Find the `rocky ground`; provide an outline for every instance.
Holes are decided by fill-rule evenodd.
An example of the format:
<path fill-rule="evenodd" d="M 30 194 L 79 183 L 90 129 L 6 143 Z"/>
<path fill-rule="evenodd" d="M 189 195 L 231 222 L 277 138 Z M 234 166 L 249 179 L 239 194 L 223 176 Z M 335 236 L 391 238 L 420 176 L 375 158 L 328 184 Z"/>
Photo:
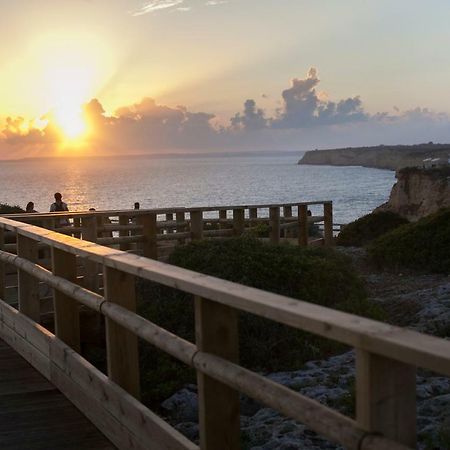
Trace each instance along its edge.
<path fill-rule="evenodd" d="M 417 274 L 405 272 L 384 272 L 374 269 L 366 260 L 364 250 L 355 248 L 339 249 L 351 257 L 355 266 L 366 282 L 370 298 L 383 306 L 391 323 L 442 337 L 450 336 L 450 277 L 441 275 Z M 351 351 L 323 360 L 309 362 L 298 371 L 267 374 L 269 378 L 332 407 L 348 415 L 354 414 L 354 353 Z M 241 421 L 243 448 L 251 450 L 311 450 L 340 448 L 326 441 L 302 425 L 281 416 L 271 409 L 263 407 L 244 397 L 241 403 Z M 425 450 L 450 449 L 450 379 L 419 370 L 417 380 L 419 448 Z M 196 385 L 189 385 L 169 398 L 162 404 L 176 428 L 193 440 L 198 440 Z"/>

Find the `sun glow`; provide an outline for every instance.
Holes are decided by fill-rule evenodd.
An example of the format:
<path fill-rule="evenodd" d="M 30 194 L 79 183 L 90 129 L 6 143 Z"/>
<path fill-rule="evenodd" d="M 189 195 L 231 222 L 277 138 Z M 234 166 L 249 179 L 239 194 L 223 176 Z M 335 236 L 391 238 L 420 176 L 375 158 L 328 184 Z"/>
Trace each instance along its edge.
<path fill-rule="evenodd" d="M 57 125 L 67 139 L 68 140 L 73 141 L 82 138 L 86 134 L 87 130 L 87 125 L 82 115 L 80 107 L 72 106 L 74 107 L 64 107 L 57 109 L 54 113 L 56 125 Z"/>
<path fill-rule="evenodd" d="M 33 67 L 33 71 L 22 69 L 17 71 L 23 79 L 17 80 L 17 91 L 22 84 L 23 91 L 31 90 L 29 97 L 39 107 L 35 122 L 29 126 L 42 130 L 49 124 L 59 137 L 61 150 L 67 151 L 71 148 L 81 147 L 88 137 L 95 131 L 86 120 L 83 110 L 83 105 L 99 94 L 115 72 L 115 64 L 110 47 L 97 35 L 78 33 L 66 33 L 60 30 L 58 33 L 42 34 L 30 44 L 29 50 L 22 59 L 27 61 L 28 67 Z"/>

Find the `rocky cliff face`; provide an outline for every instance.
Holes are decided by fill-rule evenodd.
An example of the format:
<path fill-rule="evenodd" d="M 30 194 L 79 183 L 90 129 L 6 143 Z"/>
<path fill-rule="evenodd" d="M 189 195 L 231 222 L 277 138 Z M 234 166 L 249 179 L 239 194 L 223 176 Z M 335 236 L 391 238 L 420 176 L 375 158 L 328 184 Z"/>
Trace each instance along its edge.
<path fill-rule="evenodd" d="M 401 168 L 408 167 L 422 166 L 422 163 L 425 158 L 443 158 L 447 159 L 450 152 L 450 145 L 436 144 L 431 144 L 387 146 L 348 148 L 325 150 L 307 151 L 298 164 L 319 165 L 352 166 L 359 166 L 392 170 L 397 170 Z"/>
<path fill-rule="evenodd" d="M 397 182 L 393 187 L 388 202 L 379 207 L 374 211 L 391 211 L 397 213 L 411 221 L 415 221 L 440 209 L 450 207 L 450 167 L 439 169 L 428 169 L 408 168 L 400 170 L 396 173 Z"/>

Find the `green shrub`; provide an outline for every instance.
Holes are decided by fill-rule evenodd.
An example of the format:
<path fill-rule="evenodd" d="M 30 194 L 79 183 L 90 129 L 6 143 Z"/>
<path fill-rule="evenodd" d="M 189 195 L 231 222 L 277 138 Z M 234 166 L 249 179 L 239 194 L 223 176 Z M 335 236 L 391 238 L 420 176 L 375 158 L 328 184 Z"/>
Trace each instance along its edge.
<path fill-rule="evenodd" d="M 382 235 L 409 222 L 397 214 L 390 212 L 375 212 L 362 217 L 344 227 L 337 237 L 336 245 L 347 246 L 363 246 L 367 244 Z"/>
<path fill-rule="evenodd" d="M 7 204 L 1 203 L 0 204 L 0 214 L 9 214 L 25 212 L 21 207 L 17 205 L 13 206 Z"/>
<path fill-rule="evenodd" d="M 176 249 L 168 261 L 172 264 L 260 289 L 366 316 L 382 318 L 380 310 L 368 303 L 362 282 L 353 272 L 348 258 L 329 250 L 314 248 L 302 249 L 296 246 L 266 244 L 254 238 L 234 239 L 195 242 Z M 340 344 L 246 313 L 240 313 L 240 364 L 255 370 L 268 371 L 297 369 L 306 361 L 327 356 L 343 349 Z M 138 288 L 140 313 L 157 324 L 186 339 L 194 342 L 194 309 L 191 295 L 153 283 L 140 281 Z M 159 354 L 156 358 L 147 345 L 142 359 L 146 361 L 144 371 L 157 369 L 161 377 L 160 367 L 169 369 L 166 378 L 172 378 L 171 388 L 180 387 L 189 380 L 195 381 L 194 375 L 179 370 L 179 365 L 165 362 L 166 355 Z M 152 399 L 162 397 L 156 377 L 149 376 L 154 383 L 143 390 L 152 389 Z M 167 397 L 167 383 L 161 388 Z"/>
<path fill-rule="evenodd" d="M 395 268 L 403 267 L 415 270 L 442 273 L 450 273 L 450 209 L 443 209 L 416 222 L 398 228 L 374 241 L 368 248 L 368 254 L 377 265 Z"/>

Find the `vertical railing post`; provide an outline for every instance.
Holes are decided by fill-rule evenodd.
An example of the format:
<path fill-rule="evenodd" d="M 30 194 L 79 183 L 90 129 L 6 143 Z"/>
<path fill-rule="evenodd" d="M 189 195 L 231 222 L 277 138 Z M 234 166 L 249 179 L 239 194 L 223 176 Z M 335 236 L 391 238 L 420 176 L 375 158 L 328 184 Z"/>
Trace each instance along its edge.
<path fill-rule="evenodd" d="M 236 450 L 240 448 L 240 430 L 239 393 L 226 385 L 204 374 L 197 372 L 199 407 L 200 444 L 201 450 Z M 235 363 L 238 363 L 238 318 L 237 311 L 227 306 L 219 304 L 196 296 L 195 301 L 196 343 L 199 351 L 213 354 Z"/>
<path fill-rule="evenodd" d="M 38 323 L 40 322 L 40 310 L 39 287 L 38 280 L 24 271 L 18 269 L 18 289 L 19 311 Z M 17 234 L 17 255 L 20 257 L 30 261 L 36 263 L 38 259 L 38 243 L 31 238 Z"/>
<path fill-rule="evenodd" d="M 103 237 L 104 236 L 104 232 L 102 231 L 97 231 L 104 226 L 105 222 L 104 217 L 99 215 L 97 215 L 96 218 L 97 236 L 97 238 Z"/>
<path fill-rule="evenodd" d="M 106 317 L 106 335 L 107 357 L 108 375 L 111 380 L 119 385 L 136 398 L 140 398 L 140 378 L 139 367 L 138 344 L 137 336 L 114 321 Z M 105 300 L 119 305 L 134 312 L 136 311 L 135 288 L 135 281 L 134 276 L 109 267 L 104 266 L 105 292 Z"/>
<path fill-rule="evenodd" d="M 122 226 L 128 226 L 129 224 L 129 218 L 130 217 L 121 215 L 120 217 L 119 215 L 119 225 Z M 129 244 L 127 243 L 120 243 L 119 246 L 120 250 L 124 251 L 129 250 Z M 122 237 L 129 236 L 129 230 L 121 230 L 123 229 L 119 230 L 119 237 Z"/>
<path fill-rule="evenodd" d="M 99 285 L 98 280 L 99 268 L 97 263 L 85 259 L 84 264 L 84 274 L 83 283 L 84 287 L 94 292 L 97 292 Z M 89 241 L 95 243 L 97 240 L 97 221 L 95 215 L 91 215 L 82 218 L 82 233 L 83 240 Z"/>
<path fill-rule="evenodd" d="M 143 231 L 144 241 L 142 246 L 143 252 L 143 256 L 157 260 L 158 256 L 157 245 L 157 217 L 156 213 L 151 213 L 147 214 L 138 216 L 138 222 L 142 227 Z"/>
<path fill-rule="evenodd" d="M 173 221 L 174 217 L 173 218 L 173 213 L 166 213 L 166 221 Z M 169 233 L 173 233 L 173 227 L 169 226 L 166 228 L 166 232 Z"/>
<path fill-rule="evenodd" d="M 257 220 L 256 220 L 258 216 L 258 209 L 256 208 L 249 208 L 249 219 L 250 219 L 249 223 L 250 227 L 253 227 L 257 225 Z"/>
<path fill-rule="evenodd" d="M 0 299 L 5 300 L 6 282 L 6 265 L 4 262 L 0 262 Z M 0 250 L 4 251 L 5 237 L 5 229 L 1 227 L 0 228 Z"/>
<path fill-rule="evenodd" d="M 220 221 L 224 220 L 225 222 L 227 218 L 227 211 L 226 209 L 222 209 L 220 210 L 219 211 L 219 217 Z M 219 229 L 226 229 L 228 226 L 228 224 L 226 223 L 219 222 Z"/>
<path fill-rule="evenodd" d="M 74 217 L 73 220 L 73 225 L 74 229 L 73 236 L 77 238 L 81 238 L 81 232 L 79 231 L 81 228 L 81 221 L 80 217 Z"/>
<path fill-rule="evenodd" d="M 185 231 L 186 228 L 184 224 L 185 220 L 185 213 L 183 212 L 176 212 L 176 219 L 177 225 L 176 229 L 177 233 L 181 233 Z M 182 245 L 185 241 L 185 239 L 181 239 L 177 242 Z"/>
<path fill-rule="evenodd" d="M 53 291 L 54 300 L 55 322 L 55 335 L 64 342 L 76 351 L 80 352 L 80 329 L 79 306 L 77 301 L 55 289 Z M 52 248 L 52 271 L 54 275 L 61 277 L 73 283 L 77 283 L 77 277 L 76 256 L 72 254 L 63 251 L 56 248 Z"/>
<path fill-rule="evenodd" d="M 240 236 L 244 233 L 245 225 L 245 211 L 242 207 L 237 209 L 233 209 L 233 233 L 235 237 Z"/>
<path fill-rule="evenodd" d="M 285 219 L 289 219 L 292 218 L 292 206 L 284 206 L 283 209 L 283 216 Z M 291 228 L 285 228 L 283 235 L 286 239 L 287 238 L 292 236 Z M 286 221 L 283 223 L 288 223 L 290 224 L 292 222 Z"/>
<path fill-rule="evenodd" d="M 327 246 L 332 246 L 333 244 L 333 213 L 332 202 L 328 202 L 324 203 L 324 245 Z"/>
<path fill-rule="evenodd" d="M 356 415 L 358 426 L 371 433 L 378 433 L 399 443 L 415 448 L 416 442 L 416 368 L 398 361 L 357 349 L 356 356 Z"/>
<path fill-rule="evenodd" d="M 278 207 L 270 207 L 269 212 L 270 234 L 270 242 L 275 243 L 279 243 L 280 239 L 280 208 Z"/>
<path fill-rule="evenodd" d="M 298 242 L 299 246 L 306 247 L 308 244 L 308 212 L 307 205 L 303 204 L 298 205 L 298 226 L 299 224 Z"/>
<path fill-rule="evenodd" d="M 195 210 L 190 212 L 191 239 L 194 241 L 195 240 L 199 240 L 203 239 L 203 211 L 201 210 Z"/>

